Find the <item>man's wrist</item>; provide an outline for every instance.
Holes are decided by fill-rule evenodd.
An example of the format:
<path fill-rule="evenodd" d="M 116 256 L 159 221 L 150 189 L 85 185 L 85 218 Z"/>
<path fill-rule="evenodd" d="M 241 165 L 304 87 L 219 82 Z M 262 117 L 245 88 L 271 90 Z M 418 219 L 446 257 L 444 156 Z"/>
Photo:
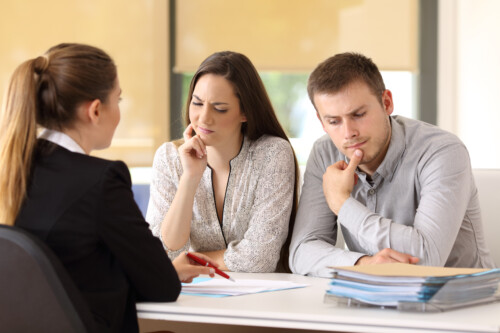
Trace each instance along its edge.
<path fill-rule="evenodd" d="M 340 210 L 344 204 L 350 196 L 351 195 L 346 195 L 339 199 L 335 204 L 335 205 L 332 210 L 338 217 Z"/>
<path fill-rule="evenodd" d="M 363 265 L 368 263 L 367 261 L 369 260 L 370 256 L 366 255 L 361 256 L 357 261 L 356 261 L 354 265 Z"/>

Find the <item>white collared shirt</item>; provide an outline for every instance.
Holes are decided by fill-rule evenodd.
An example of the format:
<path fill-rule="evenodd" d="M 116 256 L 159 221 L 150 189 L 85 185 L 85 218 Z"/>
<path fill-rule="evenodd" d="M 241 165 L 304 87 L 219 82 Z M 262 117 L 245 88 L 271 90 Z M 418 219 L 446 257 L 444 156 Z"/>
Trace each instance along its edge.
<path fill-rule="evenodd" d="M 72 152 L 86 154 L 82 147 L 75 141 L 71 137 L 64 133 L 56 130 L 44 129 L 42 133 L 37 137 L 40 139 L 44 139 L 51 142 L 56 144 Z"/>

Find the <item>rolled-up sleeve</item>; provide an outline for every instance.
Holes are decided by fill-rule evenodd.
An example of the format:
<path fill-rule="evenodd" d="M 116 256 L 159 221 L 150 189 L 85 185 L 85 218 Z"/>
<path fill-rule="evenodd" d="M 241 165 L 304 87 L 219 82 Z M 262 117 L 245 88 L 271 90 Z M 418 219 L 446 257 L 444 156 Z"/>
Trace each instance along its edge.
<path fill-rule="evenodd" d="M 334 162 L 330 160 L 332 154 L 324 154 L 326 139 L 316 143 L 313 148 L 307 163 L 291 245 L 289 263 L 293 273 L 325 277 L 331 277 L 329 266 L 343 266 L 352 265 L 364 254 L 345 250 L 336 246 L 338 226 L 336 222 L 336 216 L 329 208 L 323 192 L 322 179 L 327 166 Z"/>
<path fill-rule="evenodd" d="M 418 194 L 420 199 L 412 225 L 406 225 L 371 211 L 364 205 L 352 198 L 348 199 L 340 209 L 338 220 L 347 229 L 360 246 L 365 249 L 367 254 L 374 254 L 385 248 L 389 248 L 418 257 L 420 260 L 419 264 L 435 266 L 444 266 L 450 254 L 463 221 L 470 200 L 473 181 L 468 153 L 465 146 L 458 144 L 444 146 L 421 159 L 419 167 L 415 170 Z M 393 198 L 384 198 L 385 202 L 390 199 L 392 205 L 398 205 L 398 199 L 395 195 Z M 405 209 L 405 205 L 401 205 L 400 209 Z"/>

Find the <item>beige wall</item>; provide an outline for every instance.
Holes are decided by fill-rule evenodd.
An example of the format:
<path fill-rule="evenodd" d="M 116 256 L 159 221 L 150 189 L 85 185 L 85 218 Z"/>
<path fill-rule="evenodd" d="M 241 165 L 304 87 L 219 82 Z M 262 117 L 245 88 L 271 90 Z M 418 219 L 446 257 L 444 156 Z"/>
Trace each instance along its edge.
<path fill-rule="evenodd" d="M 111 148 L 94 154 L 113 159 L 122 159 L 131 166 L 151 165 L 154 152 L 159 145 L 168 138 L 168 2 L 164 0 L 135 0 L 131 1 L 109 0 L 2 0 L 0 10 L 0 89 L 3 96 L 9 77 L 17 65 L 26 60 L 40 55 L 50 46 L 63 42 L 76 42 L 92 44 L 104 49 L 113 57 L 118 67 L 118 72 L 123 93 L 121 102 L 122 120 L 116 132 Z"/>
<path fill-rule="evenodd" d="M 259 70 L 277 70 L 309 72 L 321 61 L 337 52 L 352 51 L 360 52 L 372 57 L 381 69 L 418 71 L 418 0 L 238 0 L 178 0 L 177 4 L 176 69 L 182 71 L 194 71 L 203 59 L 213 52 L 229 49 L 241 52 L 249 56 Z M 0 91 L 4 91 L 10 74 L 19 63 L 42 53 L 49 47 L 60 42 L 80 42 L 92 44 L 104 49 L 116 60 L 123 92 L 122 119 L 110 149 L 94 153 L 107 158 L 124 160 L 131 166 L 150 166 L 154 152 L 161 143 L 169 139 L 168 24 L 168 0 L 2 0 L 0 10 Z"/>
<path fill-rule="evenodd" d="M 395 70 L 418 71 L 418 0 L 251 0 L 182 0 L 177 2 L 176 59 L 175 70 L 180 71 L 194 71 L 203 59 L 211 53 L 228 49 L 246 54 L 259 70 L 311 71 L 320 62 L 328 57 L 340 52 L 353 51 L 364 53 L 372 58 L 382 70 Z"/>

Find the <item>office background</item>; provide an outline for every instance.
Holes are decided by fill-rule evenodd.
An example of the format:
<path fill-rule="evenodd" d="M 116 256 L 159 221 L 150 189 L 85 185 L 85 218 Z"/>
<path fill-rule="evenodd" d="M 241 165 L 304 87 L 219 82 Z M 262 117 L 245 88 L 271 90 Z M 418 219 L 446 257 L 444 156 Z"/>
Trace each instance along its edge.
<path fill-rule="evenodd" d="M 228 49 L 244 53 L 253 61 L 263 77 L 277 111 L 303 161 L 307 158 L 308 148 L 321 131 L 310 105 L 305 97 L 305 83 L 309 72 L 323 59 L 338 52 L 351 51 L 361 52 L 373 58 L 383 71 L 387 86 L 394 93 L 396 113 L 434 123 L 458 135 L 467 144 L 474 168 L 500 168 L 500 154 L 496 153 L 495 143 L 500 142 L 500 134 L 496 127 L 500 116 L 497 98 L 500 89 L 496 79 L 500 76 L 500 44 L 495 36 L 500 29 L 500 23 L 494 16 L 500 9 L 500 3 L 495 0 L 235 0 L 130 0 L 125 2 L 117 0 L 2 0 L 0 15 L 0 90 L 4 93 L 9 78 L 16 66 L 23 61 L 43 53 L 48 47 L 61 42 L 80 42 L 95 45 L 107 51 L 116 60 L 124 98 L 121 105 L 122 118 L 111 147 L 95 154 L 107 158 L 123 160 L 133 167 L 150 166 L 155 149 L 163 142 L 179 136 L 182 131 L 181 111 L 184 103 L 186 83 L 200 62 L 212 52 Z"/>

